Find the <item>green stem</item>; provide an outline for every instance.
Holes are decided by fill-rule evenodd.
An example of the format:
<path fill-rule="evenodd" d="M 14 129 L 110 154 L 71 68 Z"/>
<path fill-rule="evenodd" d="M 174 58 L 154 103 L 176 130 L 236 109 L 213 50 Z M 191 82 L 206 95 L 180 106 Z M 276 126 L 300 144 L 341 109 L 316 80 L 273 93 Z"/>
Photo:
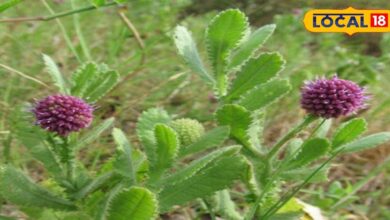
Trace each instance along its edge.
<path fill-rule="evenodd" d="M 216 216 L 214 212 L 213 211 L 211 204 L 207 201 L 205 200 L 207 199 L 202 199 L 202 201 L 205 205 L 210 215 L 211 219 L 212 220 L 216 220 Z"/>
<path fill-rule="evenodd" d="M 267 156 L 267 157 L 270 161 L 281 149 L 289 140 L 293 138 L 300 132 L 310 124 L 316 120 L 318 119 L 318 117 L 311 115 L 309 115 L 305 117 L 303 121 L 294 128 L 291 130 L 274 145 L 269 152 Z"/>
<path fill-rule="evenodd" d="M 90 6 L 88 6 L 80 8 L 74 9 L 67 11 L 55 14 L 50 15 L 52 16 L 47 16 L 42 19 L 42 20 L 47 21 L 71 15 L 79 13 L 93 10 L 97 9 L 97 7 L 92 5 Z M 99 6 L 99 8 L 111 6 L 116 4 L 115 2 L 112 2 Z"/>

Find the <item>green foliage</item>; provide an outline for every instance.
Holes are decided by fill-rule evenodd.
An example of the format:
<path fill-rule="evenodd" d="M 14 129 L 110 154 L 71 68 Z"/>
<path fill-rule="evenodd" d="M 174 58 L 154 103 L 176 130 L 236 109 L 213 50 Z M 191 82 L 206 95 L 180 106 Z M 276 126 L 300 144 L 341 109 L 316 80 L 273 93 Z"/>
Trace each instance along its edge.
<path fill-rule="evenodd" d="M 351 153 L 366 150 L 372 148 L 373 148 L 390 140 L 390 132 L 381 132 L 379 133 L 378 133 L 363 137 L 357 140 L 350 143 L 344 144 L 346 145 L 341 146 L 343 153 Z"/>
<path fill-rule="evenodd" d="M 80 97 L 91 103 L 98 101 L 102 97 L 112 89 L 119 81 L 119 75 L 116 71 L 110 70 L 103 64 L 99 65 L 92 63 L 87 63 L 78 69 L 72 76 L 72 83 L 71 94 L 75 96 Z"/>
<path fill-rule="evenodd" d="M 231 52 L 240 42 L 248 32 L 248 25 L 246 16 L 240 11 L 235 9 L 231 9 L 222 12 L 213 19 L 210 23 L 206 31 L 206 42 L 209 58 L 211 61 L 217 83 L 217 87 L 219 92 L 223 95 L 226 93 L 227 85 L 227 75 L 225 71 L 227 67 L 228 61 L 229 56 Z"/>
<path fill-rule="evenodd" d="M 197 121 L 192 119 L 182 118 L 184 119 L 178 119 L 171 122 L 170 125 L 177 133 L 180 141 L 181 146 L 187 146 L 194 143 L 200 139 L 203 135 L 205 131 L 203 125 Z"/>
<path fill-rule="evenodd" d="M 159 179 L 164 172 L 171 167 L 176 157 L 180 147 L 178 138 L 174 130 L 166 125 L 162 124 L 158 124 L 155 126 L 154 133 L 156 142 L 155 153 L 156 156 L 155 160 L 151 161 L 150 166 L 150 173 L 151 181 L 156 181 L 154 180 Z"/>
<path fill-rule="evenodd" d="M 192 144 L 180 149 L 180 156 L 184 156 L 189 155 L 208 149 L 216 146 L 220 146 L 228 137 L 230 132 L 230 130 L 228 126 L 222 126 L 214 129 L 208 132 L 202 136 L 197 141 Z"/>
<path fill-rule="evenodd" d="M 37 207 L 57 209 L 66 210 L 70 210 L 76 207 L 69 201 L 57 196 L 40 186 L 34 183 L 24 174 L 20 171 L 11 166 L 0 166 L 0 193 L 4 198 L 13 203 L 18 205 L 25 206 L 33 206 Z"/>
<path fill-rule="evenodd" d="M 175 30 L 174 36 L 174 40 L 179 54 L 183 57 L 185 61 L 192 70 L 196 73 L 207 83 L 211 85 L 215 85 L 215 81 L 213 77 L 208 73 L 203 64 L 197 50 L 196 44 L 192 38 L 191 34 L 190 33 L 185 27 L 181 26 L 177 26 Z"/>
<path fill-rule="evenodd" d="M 139 187 L 132 187 L 129 189 L 125 189 L 117 193 L 113 198 L 111 202 L 108 214 L 107 220 L 127 220 L 131 219 L 144 220 L 149 220 L 154 218 L 157 214 L 157 202 L 155 197 L 152 192 L 151 192 L 145 188 Z"/>
<path fill-rule="evenodd" d="M 276 76 L 282 69 L 284 64 L 284 61 L 281 56 L 277 53 L 266 53 L 268 54 L 263 54 L 256 58 L 252 58 L 248 60 L 241 69 L 237 73 L 237 77 L 233 80 L 232 85 L 225 99 L 228 100 L 232 100 L 240 98 L 240 96 L 246 93 L 250 90 L 265 83 L 269 80 Z"/>
<path fill-rule="evenodd" d="M 142 113 L 138 120 L 137 127 L 137 134 L 142 144 L 148 160 L 153 164 L 157 161 L 156 151 L 156 141 L 154 132 L 153 128 L 158 124 L 170 123 L 171 118 L 165 110 L 157 108 L 152 108 Z"/>
<path fill-rule="evenodd" d="M 354 140 L 360 136 L 366 129 L 367 125 L 366 121 L 362 118 L 356 118 L 344 123 L 343 123 L 335 133 L 333 136 L 332 145 L 333 148 L 336 148 L 344 144 L 346 144 Z"/>
<path fill-rule="evenodd" d="M 286 94 L 291 88 L 287 80 L 275 79 L 255 88 L 251 90 L 247 93 L 243 95 L 237 103 L 243 106 L 250 111 L 261 109 L 265 107 L 274 102 Z"/>
<path fill-rule="evenodd" d="M 69 91 L 68 86 L 66 80 L 62 74 L 61 73 L 57 65 L 54 60 L 53 60 L 47 55 L 43 54 L 43 58 L 47 71 L 50 75 L 53 81 L 54 85 L 56 85 L 61 93 L 65 94 L 69 94 Z"/>
<path fill-rule="evenodd" d="M 228 190 L 221 190 L 223 191 L 219 191 L 215 194 L 214 198 L 216 201 L 215 208 L 216 206 L 216 211 L 222 214 L 220 215 L 226 219 L 236 220 L 240 220 L 243 219 L 240 213 L 236 210 L 236 206 L 234 202 L 232 200 Z"/>
<path fill-rule="evenodd" d="M 10 8 L 15 6 L 21 2 L 23 1 L 21 0 L 5 0 L 5 2 L 1 3 L 0 6 L 0 13 Z"/>
<path fill-rule="evenodd" d="M 216 112 L 216 118 L 220 125 L 225 125 L 230 126 L 230 135 L 234 138 L 238 140 L 245 145 L 249 145 L 249 137 L 247 134 L 247 132 L 249 128 L 252 121 L 251 117 L 250 112 L 245 109 L 244 107 L 237 105 L 227 104 L 229 105 L 225 105 Z"/>
<path fill-rule="evenodd" d="M 325 155 L 328 151 L 330 146 L 329 142 L 325 139 L 319 138 L 313 138 L 308 140 L 303 143 L 302 147 L 295 157 L 288 162 L 286 166 L 288 167 L 288 169 L 294 168 L 298 168 L 306 165 Z"/>
<path fill-rule="evenodd" d="M 117 146 L 116 150 L 116 154 L 117 154 L 115 159 L 114 166 L 115 171 L 124 177 L 128 179 L 128 181 L 132 183 L 136 182 L 136 171 L 134 167 L 132 148 L 131 144 L 130 143 L 127 139 L 123 131 L 117 128 L 114 128 L 112 133 L 112 137 L 113 136 Z"/>
<path fill-rule="evenodd" d="M 167 211 L 174 205 L 178 205 L 183 204 L 196 198 L 200 198 L 211 194 L 216 191 L 224 189 L 228 187 L 236 180 L 242 177 L 243 172 L 248 168 L 245 160 L 242 156 L 236 155 L 228 157 L 224 157 L 211 164 L 209 164 L 191 176 L 178 181 L 174 184 L 169 184 L 163 188 L 159 195 L 160 203 L 162 211 Z"/>
<path fill-rule="evenodd" d="M 230 61 L 228 69 L 233 69 L 238 68 L 245 63 L 248 59 L 254 55 L 257 50 L 263 45 L 272 34 L 276 27 L 274 24 L 270 24 L 272 25 L 266 25 L 262 27 L 261 27 L 251 34 L 248 39 L 241 43 L 236 50 L 233 51 L 231 55 L 231 61 Z"/>

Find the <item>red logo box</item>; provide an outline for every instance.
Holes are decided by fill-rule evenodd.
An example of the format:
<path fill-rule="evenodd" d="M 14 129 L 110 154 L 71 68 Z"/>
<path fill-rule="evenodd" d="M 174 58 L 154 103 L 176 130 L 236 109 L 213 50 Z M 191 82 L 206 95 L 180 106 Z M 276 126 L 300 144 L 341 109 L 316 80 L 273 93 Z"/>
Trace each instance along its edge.
<path fill-rule="evenodd" d="M 388 27 L 389 25 L 389 14 L 387 13 L 374 13 L 370 15 L 370 19 L 371 27 Z"/>

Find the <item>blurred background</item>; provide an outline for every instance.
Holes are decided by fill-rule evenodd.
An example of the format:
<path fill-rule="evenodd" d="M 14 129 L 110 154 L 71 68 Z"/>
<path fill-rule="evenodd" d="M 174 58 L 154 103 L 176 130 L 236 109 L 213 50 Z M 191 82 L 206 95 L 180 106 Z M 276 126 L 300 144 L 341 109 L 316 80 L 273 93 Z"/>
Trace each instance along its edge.
<path fill-rule="evenodd" d="M 390 130 L 390 33 L 378 34 L 356 34 L 351 37 L 343 34 L 315 34 L 305 31 L 302 21 L 305 11 L 311 8 L 345 8 L 349 6 L 364 9 L 390 9 L 390 0 L 347 1 L 329 0 L 316 1 L 226 0 L 132 0 L 123 7 L 106 7 L 48 21 L 22 21 L 12 20 L 5 23 L 1 19 L 43 16 L 90 5 L 88 0 L 26 0 L 12 8 L 0 13 L 0 149 L 0 162 L 23 165 L 38 181 L 45 175 L 44 170 L 24 153 L 24 149 L 17 144 L 9 133 L 9 116 L 17 105 L 43 97 L 56 90 L 44 69 L 42 54 L 47 54 L 55 60 L 65 75 L 70 76 L 81 63 L 89 61 L 106 64 L 120 73 L 124 80 L 104 99 L 97 104 L 96 117 L 102 119 L 113 116 L 117 118 L 116 123 L 136 141 L 134 128 L 139 114 L 149 107 L 162 106 L 174 115 L 196 118 L 200 121 L 208 121 L 215 110 L 216 104 L 211 92 L 198 77 L 191 73 L 177 54 L 172 38 L 173 28 L 178 24 L 187 26 L 200 46 L 204 40 L 204 31 L 209 21 L 218 11 L 230 8 L 239 8 L 249 16 L 253 28 L 272 23 L 278 24 L 274 34 L 265 45 L 263 51 L 279 51 L 287 62 L 281 76 L 290 79 L 294 89 L 282 100 L 269 108 L 264 141 L 271 144 L 304 114 L 299 106 L 299 89 L 304 81 L 323 76 L 331 76 L 335 74 L 342 78 L 353 80 L 366 87 L 372 98 L 367 109 L 359 114 L 368 120 L 368 133 Z M 301 193 L 300 198 L 309 203 L 318 206 L 332 219 L 390 219 L 390 143 L 377 149 L 341 158 L 332 169 L 328 183 L 312 185 Z M 114 149 L 106 146 L 112 141 L 108 135 L 80 156 L 88 167 L 98 170 L 102 161 L 107 160 Z M 11 206 L 1 206 L 1 214 L 15 212 Z M 205 55 L 205 48 L 199 48 L 200 52 Z M 343 121 L 334 121 L 334 126 Z"/>

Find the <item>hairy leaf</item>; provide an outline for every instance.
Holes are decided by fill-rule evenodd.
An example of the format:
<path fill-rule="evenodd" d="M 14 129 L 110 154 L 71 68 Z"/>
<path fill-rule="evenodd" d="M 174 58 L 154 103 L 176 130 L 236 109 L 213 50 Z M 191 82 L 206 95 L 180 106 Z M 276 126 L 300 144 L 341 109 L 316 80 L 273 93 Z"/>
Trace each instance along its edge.
<path fill-rule="evenodd" d="M 168 169 L 172 166 L 173 162 L 177 155 L 179 148 L 179 141 L 175 131 L 167 125 L 162 124 L 158 124 L 155 128 L 156 148 L 156 160 L 151 164 L 151 168 L 150 172 L 151 180 L 155 181 Z"/>
<path fill-rule="evenodd" d="M 137 129 L 136 129 L 138 137 L 142 144 L 148 160 L 152 163 L 155 163 L 156 159 L 156 142 L 154 132 L 154 128 L 157 124 L 162 123 L 167 123 L 171 121 L 171 118 L 165 110 L 158 108 L 153 108 L 143 112 L 139 118 L 137 125 Z"/>
<path fill-rule="evenodd" d="M 214 163 L 207 166 L 200 172 L 176 184 L 167 186 L 163 188 L 159 195 L 160 202 L 162 211 L 167 211 L 174 205 L 181 205 L 194 199 L 212 195 L 215 192 L 227 188 L 236 180 L 242 177 L 243 171 L 249 168 L 243 156 L 235 155 L 236 156 L 226 157 L 219 160 Z"/>
<path fill-rule="evenodd" d="M 195 43 L 190 33 L 185 27 L 181 26 L 177 26 L 175 30 L 174 37 L 175 44 L 178 50 L 179 54 L 183 57 L 185 61 L 192 70 L 198 74 L 204 80 L 209 84 L 212 85 L 216 82 L 215 81 L 212 76 L 208 73 L 203 64 L 200 57 Z"/>
<path fill-rule="evenodd" d="M 241 97 L 237 104 L 241 105 L 250 111 L 261 109 L 265 107 L 274 102 L 290 91 L 291 87 L 287 80 L 275 79 L 257 87 L 251 90 L 247 93 L 241 96 Z"/>
<path fill-rule="evenodd" d="M 250 90 L 265 83 L 278 74 L 282 70 L 284 63 L 284 61 L 281 56 L 277 53 L 268 53 L 258 56 L 260 57 L 250 59 L 242 68 L 237 74 L 236 78 L 234 80 L 226 98 L 228 100 L 236 99 Z"/>
<path fill-rule="evenodd" d="M 239 68 L 242 65 L 251 57 L 253 56 L 255 52 L 259 49 L 272 34 L 273 33 L 276 26 L 277 25 L 271 24 L 270 25 L 266 25 L 262 27 L 261 27 L 251 34 L 247 40 L 241 43 L 237 49 L 233 52 L 231 56 L 231 60 L 229 64 L 229 69 Z"/>
<path fill-rule="evenodd" d="M 318 169 L 318 165 L 313 167 L 307 168 L 306 167 L 290 170 L 285 171 L 280 174 L 281 178 L 287 181 L 302 181 L 311 174 L 317 169 Z M 309 181 L 311 183 L 323 182 L 328 181 L 328 179 L 329 167 L 324 167 L 313 176 Z"/>
<path fill-rule="evenodd" d="M 206 43 L 208 51 L 209 58 L 212 64 L 217 83 L 217 88 L 223 95 L 226 91 L 227 83 L 227 78 L 225 70 L 230 53 L 240 42 L 243 37 L 247 34 L 248 30 L 248 24 L 246 16 L 240 11 L 236 9 L 229 9 L 218 14 L 210 23 L 206 31 Z"/>
<path fill-rule="evenodd" d="M 224 148 L 217 150 L 216 150 L 201 158 L 190 163 L 189 165 L 173 174 L 162 180 L 160 184 L 165 185 L 174 185 L 185 180 L 198 173 L 202 172 L 203 169 L 209 165 L 213 164 L 217 161 L 223 158 L 231 156 L 238 153 L 242 147 L 238 146 L 231 146 L 229 147 Z"/>
<path fill-rule="evenodd" d="M 77 199 L 81 199 L 85 197 L 91 193 L 97 190 L 104 185 L 114 178 L 114 176 L 113 172 L 108 172 L 97 177 L 84 186 L 75 193 L 73 194 L 73 198 Z"/>
<path fill-rule="evenodd" d="M 114 118 L 109 118 L 107 119 L 96 126 L 91 130 L 83 135 L 77 142 L 72 145 L 72 148 L 77 149 L 83 148 L 94 141 L 99 138 L 102 133 L 112 126 L 113 122 L 114 122 Z"/>
<path fill-rule="evenodd" d="M 12 7 L 13 7 L 23 1 L 21 0 L 5 0 L 5 2 L 1 3 L 0 6 L 0 13 Z"/>
<path fill-rule="evenodd" d="M 373 148 L 390 140 L 390 132 L 381 132 L 379 133 L 378 133 L 363 137 L 357 140 L 347 144 L 341 146 L 343 149 L 342 153 L 351 153 L 365 150 Z"/>
<path fill-rule="evenodd" d="M 108 215 L 107 220 L 128 220 L 132 219 L 137 220 L 149 220 L 153 219 L 157 214 L 157 202 L 154 194 L 145 188 L 139 187 L 132 187 L 129 189 L 120 191 L 119 193 L 115 195 L 111 202 Z"/>
<path fill-rule="evenodd" d="M 252 121 L 250 112 L 248 111 L 243 107 L 238 105 L 232 104 L 227 104 L 229 105 L 225 105 L 220 109 L 216 112 L 216 118 L 220 125 L 225 125 L 230 126 L 230 135 L 241 142 L 245 145 L 249 145 L 249 138 L 247 134 L 247 130 L 248 130 L 250 126 Z"/>
<path fill-rule="evenodd" d="M 60 93 L 67 94 L 69 94 L 69 90 L 67 85 L 66 80 L 62 74 L 61 73 L 56 63 L 47 55 L 43 54 L 43 58 L 46 68 L 52 79 L 54 83 L 59 89 Z"/>
<path fill-rule="evenodd" d="M 331 127 L 332 123 L 332 119 L 326 119 L 315 132 L 313 135 L 314 137 L 325 138 L 326 138 L 327 135 Z"/>
<path fill-rule="evenodd" d="M 132 148 L 130 143 L 127 139 L 125 133 L 124 135 L 123 131 L 117 128 L 114 128 L 112 134 L 116 143 L 117 147 L 117 154 L 115 159 L 114 166 L 115 172 L 119 173 L 121 176 L 126 177 L 129 181 L 134 183 L 136 180 L 136 171 L 133 165 L 132 156 Z"/>
<path fill-rule="evenodd" d="M 230 132 L 230 130 L 228 126 L 221 126 L 223 127 L 218 127 L 210 131 L 205 134 L 196 142 L 184 148 L 180 149 L 180 156 L 184 156 L 199 152 L 213 147 L 218 146 L 224 142 L 228 137 Z"/>
<path fill-rule="evenodd" d="M 33 206 L 38 207 L 58 209 L 65 210 L 70 210 L 75 208 L 73 203 L 55 195 L 42 187 L 34 183 L 33 181 L 20 171 L 11 166 L 0 166 L 0 194 L 7 200 L 17 205 L 26 206 Z"/>
<path fill-rule="evenodd" d="M 360 136 L 366 129 L 367 124 L 365 120 L 362 118 L 356 118 L 342 124 L 341 126 L 335 133 L 332 140 L 332 148 L 336 148 L 344 144 L 346 144 L 354 140 Z"/>
<path fill-rule="evenodd" d="M 228 190 L 221 190 L 223 191 L 218 191 L 215 196 L 214 196 L 217 201 L 216 208 L 217 212 L 221 213 L 222 217 L 224 217 L 224 219 L 235 220 L 239 220 L 243 219 L 242 215 L 237 211 L 236 210 L 236 206 L 232 199 L 231 198 Z"/>
<path fill-rule="evenodd" d="M 303 145 L 300 151 L 296 156 L 296 157 L 289 161 L 287 167 L 290 168 L 298 168 L 308 164 L 325 155 L 328 151 L 330 146 L 329 142 L 325 139 L 319 138 L 313 138 L 311 139 L 306 141 Z"/>
<path fill-rule="evenodd" d="M 73 85 L 71 89 L 71 94 L 82 98 L 91 103 L 95 102 L 98 100 L 111 90 L 119 81 L 119 74 L 115 71 L 110 70 L 103 64 L 99 65 L 92 63 L 87 63 L 81 67 L 74 73 L 72 77 L 72 81 Z"/>

